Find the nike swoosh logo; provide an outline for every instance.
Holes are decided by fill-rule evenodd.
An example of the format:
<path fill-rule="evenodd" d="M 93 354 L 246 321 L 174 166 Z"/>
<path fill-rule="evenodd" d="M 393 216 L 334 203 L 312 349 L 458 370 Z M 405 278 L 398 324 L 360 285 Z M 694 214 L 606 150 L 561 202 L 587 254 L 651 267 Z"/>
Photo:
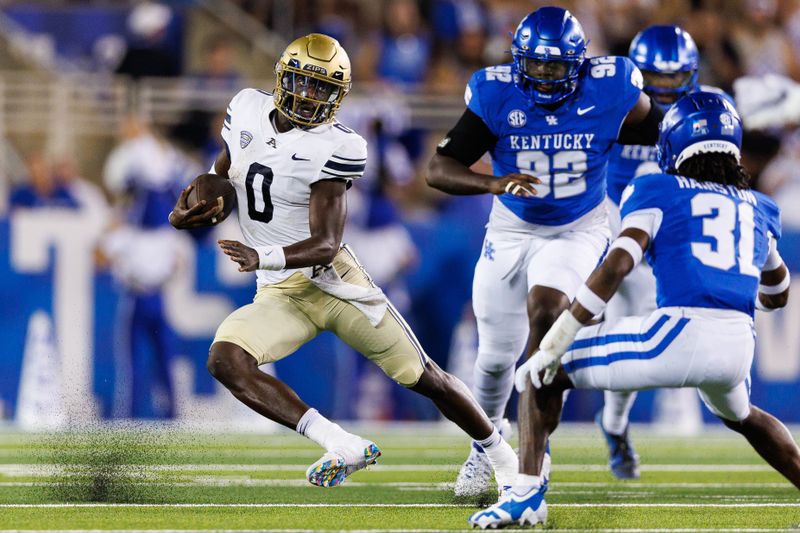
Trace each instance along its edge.
<path fill-rule="evenodd" d="M 595 108 L 597 106 L 591 106 L 587 108 L 579 108 L 577 109 L 577 113 L 580 117 L 581 116 L 587 113 Z"/>
<path fill-rule="evenodd" d="M 297 155 L 296 153 L 292 155 L 292 159 L 296 161 L 310 161 L 310 159 L 308 159 L 297 157 Z"/>

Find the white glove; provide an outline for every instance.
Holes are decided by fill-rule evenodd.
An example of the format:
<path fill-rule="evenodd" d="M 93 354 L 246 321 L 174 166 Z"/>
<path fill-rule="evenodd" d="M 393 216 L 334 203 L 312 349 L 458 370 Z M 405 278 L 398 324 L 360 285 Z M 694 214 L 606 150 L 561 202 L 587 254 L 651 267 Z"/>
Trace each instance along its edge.
<path fill-rule="evenodd" d="M 737 108 L 742 118 L 745 128 L 749 130 L 786 126 L 800 123 L 800 85 L 787 77 L 772 74 L 763 76 L 745 76 L 734 81 L 734 91 Z"/>
<path fill-rule="evenodd" d="M 537 389 L 543 385 L 539 378 L 538 373 L 546 369 L 543 383 L 548 386 L 553 380 L 557 372 L 561 359 L 568 349 L 583 326 L 572 314 L 569 310 L 565 310 L 559 317 L 541 341 L 539 351 L 535 354 L 518 369 L 515 375 L 515 386 L 519 392 L 524 392 L 528 377 Z"/>
<path fill-rule="evenodd" d="M 539 350 L 522 365 L 517 370 L 515 374 L 515 387 L 519 393 L 523 393 L 526 388 L 528 380 L 532 382 L 535 388 L 541 388 L 542 384 L 549 385 L 553 380 L 557 372 L 560 362 L 562 356 L 556 355 L 547 351 Z M 546 369 L 544 378 L 541 382 L 539 378 L 539 373 Z"/>

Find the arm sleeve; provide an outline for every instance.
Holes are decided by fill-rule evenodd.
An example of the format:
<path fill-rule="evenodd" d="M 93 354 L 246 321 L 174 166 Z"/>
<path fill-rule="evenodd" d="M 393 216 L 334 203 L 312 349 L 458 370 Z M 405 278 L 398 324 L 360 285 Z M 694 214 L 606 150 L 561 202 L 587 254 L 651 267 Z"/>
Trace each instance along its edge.
<path fill-rule="evenodd" d="M 467 167 L 471 166 L 487 152 L 494 148 L 498 139 L 481 118 L 468 106 L 455 126 L 437 146 L 437 153 L 455 159 Z"/>
<path fill-rule="evenodd" d="M 652 97 L 649 97 L 651 105 L 650 110 L 642 122 L 637 124 L 627 125 L 623 124 L 618 135 L 617 142 L 621 144 L 654 146 L 657 143 L 659 135 L 659 126 L 664 116 L 664 112 L 660 106 L 654 101 Z"/>

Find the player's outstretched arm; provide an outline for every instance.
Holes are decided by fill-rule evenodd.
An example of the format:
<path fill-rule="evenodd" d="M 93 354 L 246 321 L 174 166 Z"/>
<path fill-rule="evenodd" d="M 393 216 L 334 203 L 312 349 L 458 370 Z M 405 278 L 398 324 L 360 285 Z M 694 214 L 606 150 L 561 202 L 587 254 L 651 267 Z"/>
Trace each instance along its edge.
<path fill-rule="evenodd" d="M 435 154 L 430 162 L 427 183 L 432 187 L 454 195 L 471 195 L 487 193 L 497 195 L 507 193 L 523 197 L 531 197 L 537 194 L 534 185 L 542 183 L 538 178 L 526 174 L 514 173 L 498 178 L 474 172 L 457 160 L 447 156 Z"/>
<path fill-rule="evenodd" d="M 610 247 L 608 255 L 589 277 L 572 304 L 569 311 L 580 323 L 585 324 L 602 311 L 606 304 L 616 292 L 624 279 L 642 259 L 644 250 L 649 246 L 650 238 L 646 232 L 637 228 L 628 228 L 621 232 L 619 236 Z M 589 290 L 595 298 L 579 298 Z"/>
<path fill-rule="evenodd" d="M 496 145 L 498 139 L 482 119 L 468 108 L 464 112 L 455 126 L 437 146 L 437 152 L 430 161 L 426 180 L 430 186 L 450 194 L 459 195 L 493 194 L 497 195 L 507 193 L 525 197 L 536 196 L 536 191 L 533 185 L 541 183 L 538 178 L 526 174 L 514 173 L 499 178 L 471 171 L 470 167 Z"/>
<path fill-rule="evenodd" d="M 567 351 L 582 327 L 605 309 L 607 303 L 616 292 L 624 279 L 641 260 L 644 251 L 649 246 L 650 238 L 647 232 L 637 228 L 629 228 L 624 230 L 612 245 L 606 258 L 590 276 L 586 282 L 578 291 L 571 307 L 563 312 L 543 338 L 536 353 L 517 369 L 515 376 L 515 386 L 519 392 L 525 391 L 529 380 L 537 388 L 551 383 L 556 375 L 562 357 Z M 544 379 L 540 380 L 539 374 L 545 369 Z"/>
<path fill-rule="evenodd" d="M 240 265 L 239 270 L 243 272 L 254 271 L 258 269 L 273 270 L 281 270 L 285 268 L 299 268 L 330 264 L 340 247 L 346 218 L 346 184 L 344 180 L 333 179 L 319 181 L 311 185 L 311 191 L 309 205 L 309 220 L 310 238 L 285 247 L 276 245 L 251 248 L 237 241 L 222 240 L 218 242 L 223 252 Z"/>

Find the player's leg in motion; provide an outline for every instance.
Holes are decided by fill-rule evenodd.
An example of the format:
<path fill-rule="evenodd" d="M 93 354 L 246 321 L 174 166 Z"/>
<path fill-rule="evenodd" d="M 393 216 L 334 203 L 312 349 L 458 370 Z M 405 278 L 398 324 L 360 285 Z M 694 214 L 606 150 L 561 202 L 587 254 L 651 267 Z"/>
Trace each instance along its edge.
<path fill-rule="evenodd" d="M 375 363 L 394 381 L 431 399 L 445 417 L 454 422 L 480 445 L 484 451 L 500 488 L 511 484 L 516 473 L 518 462 L 517 456 L 486 415 L 462 381 L 444 371 L 427 356 L 416 337 L 397 310 L 389 302 L 387 312 L 377 326 L 371 325 L 364 315 L 349 303 L 340 300 L 334 304 L 329 314 L 327 329 Z M 340 276 L 345 282 L 364 286 L 373 284 L 350 250 L 346 247 L 339 252 L 333 264 Z"/>
<path fill-rule="evenodd" d="M 604 406 L 595 418 L 609 448 L 609 466 L 613 475 L 620 479 L 639 479 L 639 456 L 635 452 L 629 432 L 629 414 L 637 395 L 636 391 L 604 391 Z M 609 302 L 605 315 L 605 320 L 612 323 L 625 317 L 650 315 L 656 308 L 655 296 L 656 288 L 652 270 L 648 265 L 640 264 L 624 280 L 618 291 Z M 613 203 L 609 208 L 609 217 L 612 222 L 612 232 L 618 234 L 619 218 L 618 207 Z"/>
<path fill-rule="evenodd" d="M 478 352 L 473 371 L 474 375 L 473 394 L 483 410 L 506 439 L 510 438 L 510 425 L 504 417 L 505 410 L 513 389 L 513 380 L 515 365 L 524 348 L 528 333 L 528 322 L 525 307 L 527 288 L 524 271 L 519 272 L 518 258 L 523 244 L 519 241 L 506 241 L 494 235 L 487 235 L 481 255 L 476 266 L 473 284 L 473 308 L 476 316 L 478 336 Z M 457 497 L 477 497 L 493 489 L 491 464 L 479 442 L 473 441 L 467 458 L 460 470 L 455 483 L 454 492 Z"/>
<path fill-rule="evenodd" d="M 762 458 L 798 488 L 800 489 L 800 449 L 788 430 L 777 418 L 749 403 L 749 388 L 745 382 L 730 390 L 716 390 L 712 388 L 700 387 L 700 395 L 707 406 L 727 427 L 743 435 Z"/>
<path fill-rule="evenodd" d="M 544 471 L 549 436 L 556 428 L 560 419 L 563 402 L 564 391 L 573 386 L 562 369 L 551 385 L 538 390 L 529 385 L 520 396 L 519 407 L 520 459 L 519 470 L 512 488 L 493 506 L 470 517 L 469 522 L 474 526 L 483 528 L 510 525 L 534 525 L 547 522 L 547 508 L 544 498 L 547 487 L 547 476 Z M 530 332 L 526 357 L 530 357 L 536 351 L 543 337 L 563 310 L 571 303 L 566 294 L 553 288 L 534 285 L 528 297 L 528 313 L 530 321 Z"/>
<path fill-rule="evenodd" d="M 381 453 L 374 443 L 346 431 L 303 402 L 291 388 L 279 380 L 259 370 L 258 365 L 282 359 L 318 334 L 320 330 L 306 315 L 294 306 L 286 296 L 279 298 L 274 296 L 275 289 L 271 287 L 260 290 L 254 302 L 233 312 L 220 326 L 210 351 L 207 365 L 210 373 L 228 389 L 238 400 L 265 417 L 298 432 L 323 447 L 327 452 L 307 470 L 307 478 L 311 483 L 321 486 L 335 486 L 343 482 L 352 473 L 374 463 Z M 296 283 L 298 278 L 291 278 L 278 285 L 288 285 L 284 291 L 310 290 L 308 281 Z"/>

